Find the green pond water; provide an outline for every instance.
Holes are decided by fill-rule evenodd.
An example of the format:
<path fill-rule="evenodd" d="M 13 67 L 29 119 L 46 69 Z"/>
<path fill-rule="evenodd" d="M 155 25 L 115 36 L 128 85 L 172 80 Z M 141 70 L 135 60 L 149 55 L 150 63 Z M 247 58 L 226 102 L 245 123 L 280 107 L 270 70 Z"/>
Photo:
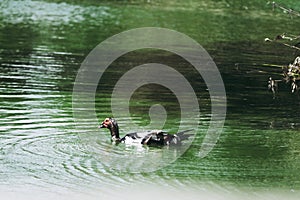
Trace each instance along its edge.
<path fill-rule="evenodd" d="M 131 199 L 137 198 L 198 199 L 298 199 L 300 184 L 300 146 L 299 99 L 290 93 L 287 84 L 280 85 L 279 97 L 275 99 L 267 90 L 267 77 L 281 78 L 280 68 L 266 66 L 266 64 L 285 65 L 293 61 L 297 53 L 283 46 L 264 42 L 265 37 L 272 37 L 285 32 L 299 35 L 299 17 L 291 17 L 278 10 L 272 11 L 272 6 L 265 1 L 198 1 L 194 0 L 182 1 L 161 1 L 157 0 L 145 1 L 32 1 L 3 0 L 0 4 L 0 170 L 0 194 L 6 199 L 43 199 L 59 197 L 63 199 L 114 199 L 118 198 Z M 227 105 L 226 120 L 221 134 L 212 150 L 203 158 L 198 155 L 211 118 L 211 100 L 204 80 L 184 59 L 170 52 L 155 49 L 141 50 L 130 52 L 116 59 L 109 67 L 99 82 L 95 98 L 95 109 L 98 122 L 111 115 L 111 94 L 114 86 L 122 75 L 136 66 L 148 63 L 161 63 L 172 67 L 185 76 L 192 86 L 199 100 L 200 116 L 194 119 L 201 123 L 189 148 L 170 163 L 164 156 L 178 156 L 176 149 L 148 147 L 134 147 L 112 144 L 108 130 L 98 130 L 86 115 L 79 124 L 74 120 L 72 100 L 74 82 L 81 64 L 89 53 L 101 42 L 114 35 L 123 31 L 141 27 L 158 27 L 171 29 L 183 33 L 192 38 L 204 47 L 216 63 L 222 77 L 226 91 Z M 172 133 L 177 131 L 181 120 L 180 109 L 176 96 L 167 88 L 153 83 L 138 88 L 130 99 L 130 118 L 114 116 L 126 131 L 139 131 L 128 125 L 128 120 L 133 120 L 141 129 L 150 123 L 149 110 L 151 106 L 159 104 L 164 106 L 167 117 L 163 129 Z M 162 165 L 157 170 L 145 171 L 131 171 L 137 165 L 144 165 L 140 160 L 149 158 L 153 165 Z M 300 8 L 298 1 L 281 1 L 289 7 Z M 190 122 L 185 122 L 182 127 L 189 130 Z M 89 113 L 88 109 L 83 113 Z"/>

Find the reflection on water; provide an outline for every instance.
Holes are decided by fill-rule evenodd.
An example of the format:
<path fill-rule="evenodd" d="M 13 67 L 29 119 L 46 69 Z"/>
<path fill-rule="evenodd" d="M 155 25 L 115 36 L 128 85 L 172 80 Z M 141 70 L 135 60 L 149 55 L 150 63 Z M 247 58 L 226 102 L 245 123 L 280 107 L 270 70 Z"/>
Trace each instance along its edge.
<path fill-rule="evenodd" d="M 270 199 L 295 198 L 299 195 L 300 178 L 298 173 L 300 164 L 299 106 L 298 99 L 283 92 L 279 94 L 279 98 L 275 100 L 266 92 L 266 81 L 269 76 L 280 77 L 280 73 L 270 67 L 261 67 L 266 63 L 283 64 L 291 62 L 294 57 L 291 52 L 286 52 L 276 46 L 267 46 L 261 43 L 264 37 L 280 33 L 284 30 L 293 31 L 297 21 L 272 12 L 257 0 L 249 3 L 248 8 L 236 5 L 233 13 L 229 12 L 232 3 L 225 4 L 212 1 L 205 4 L 190 0 L 188 5 L 199 5 L 188 9 L 183 2 L 165 4 L 163 9 L 158 2 L 150 3 L 102 3 L 85 1 L 85 5 L 44 1 L 13 1 L 1 1 L 0 8 L 0 149 L 0 193 L 9 196 L 31 198 L 34 189 L 37 199 L 46 193 L 55 197 L 64 194 L 66 199 L 88 197 L 92 198 L 101 194 L 104 199 L 119 197 L 115 190 L 134 198 L 125 188 L 134 183 L 141 186 L 144 196 L 169 195 L 181 197 L 187 194 L 191 197 L 206 196 L 210 198 L 237 198 L 246 194 L 251 199 L 263 196 Z M 110 166 L 104 165 L 101 159 L 110 159 L 96 152 L 114 151 L 121 155 L 128 153 L 145 155 L 149 152 L 159 152 L 160 149 L 142 147 L 141 151 L 121 145 L 117 146 L 111 145 L 108 133 L 89 126 L 88 120 L 81 128 L 75 127 L 72 112 L 72 90 L 77 71 L 86 54 L 100 42 L 118 32 L 139 26 L 160 26 L 182 31 L 204 45 L 215 60 L 222 74 L 228 97 L 228 114 L 224 130 L 218 143 L 214 149 L 207 157 L 200 159 L 197 155 L 210 119 L 210 100 L 203 80 L 186 69 L 187 63 L 173 55 L 161 52 L 141 54 L 137 52 L 124 56 L 113 63 L 113 68 L 109 69 L 101 85 L 108 87 L 107 91 L 99 89 L 96 99 L 99 121 L 111 114 L 110 109 L 110 89 L 120 76 L 123 69 L 149 62 L 165 63 L 176 68 L 188 78 L 200 97 L 201 127 L 190 149 L 182 156 L 170 165 L 155 172 L 138 174 L 122 173 Z M 161 96 L 151 96 L 153 87 L 141 88 L 133 95 L 131 105 L 132 117 L 137 124 L 142 125 L 149 123 L 148 108 L 162 101 L 168 112 L 168 117 L 165 129 L 171 132 L 176 132 L 179 122 L 178 104 L 175 97 L 164 88 L 156 87 L 156 92 L 162 92 Z M 121 125 L 125 127 L 127 119 L 119 119 Z M 82 136 L 88 140 L 92 138 L 90 145 L 82 140 Z M 276 14 L 282 16 L 275 19 Z"/>
<path fill-rule="evenodd" d="M 103 23 L 102 19 L 103 20 L 106 18 L 112 17 L 109 11 L 109 7 L 105 6 L 82 7 L 77 5 L 72 5 L 64 3 L 50 3 L 39 1 L 33 1 L 29 0 L 23 1 L 12 1 L 4 0 L 0 7 L 2 12 L 1 17 L 3 18 L 3 22 L 8 23 L 16 24 L 25 22 L 31 24 L 38 24 L 36 25 L 45 24 L 45 25 L 50 24 L 58 26 L 59 25 L 69 25 L 75 23 L 81 23 L 86 20 Z"/>

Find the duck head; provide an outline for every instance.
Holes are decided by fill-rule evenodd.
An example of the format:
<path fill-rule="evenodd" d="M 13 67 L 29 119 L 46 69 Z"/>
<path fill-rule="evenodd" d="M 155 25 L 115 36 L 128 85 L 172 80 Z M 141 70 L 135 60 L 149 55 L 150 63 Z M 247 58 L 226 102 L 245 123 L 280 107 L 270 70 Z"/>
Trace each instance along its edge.
<path fill-rule="evenodd" d="M 100 128 L 106 128 L 110 130 L 111 136 L 113 140 L 117 140 L 120 139 L 119 134 L 119 128 L 116 120 L 112 118 L 106 118 L 101 124 L 99 127 Z"/>

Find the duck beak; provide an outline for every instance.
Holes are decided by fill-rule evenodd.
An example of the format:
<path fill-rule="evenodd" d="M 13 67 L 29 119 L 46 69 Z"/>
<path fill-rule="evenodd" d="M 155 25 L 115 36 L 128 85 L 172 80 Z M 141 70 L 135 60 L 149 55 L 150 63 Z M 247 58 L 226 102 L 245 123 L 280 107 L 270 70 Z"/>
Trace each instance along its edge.
<path fill-rule="evenodd" d="M 105 128 L 105 127 L 102 123 L 99 127 L 98 125 L 99 130 L 101 128 Z"/>

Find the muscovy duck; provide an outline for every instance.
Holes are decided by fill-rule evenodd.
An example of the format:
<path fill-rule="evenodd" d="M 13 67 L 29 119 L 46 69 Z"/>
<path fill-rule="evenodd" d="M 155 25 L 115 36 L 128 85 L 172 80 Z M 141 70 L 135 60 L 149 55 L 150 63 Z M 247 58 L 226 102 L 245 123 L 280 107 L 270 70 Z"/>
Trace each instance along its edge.
<path fill-rule="evenodd" d="M 154 130 L 138 133 L 137 132 L 126 134 L 124 137 L 120 138 L 119 133 L 119 129 L 118 124 L 116 120 L 112 118 L 106 118 L 99 127 L 100 128 L 106 128 L 110 130 L 111 135 L 111 139 L 117 143 L 135 144 L 152 145 L 157 145 L 161 146 L 166 145 L 181 145 L 183 140 L 187 139 L 189 137 L 193 135 L 191 134 L 184 134 L 187 132 L 192 130 L 190 130 L 182 131 L 175 134 L 170 134 L 161 130 Z"/>

